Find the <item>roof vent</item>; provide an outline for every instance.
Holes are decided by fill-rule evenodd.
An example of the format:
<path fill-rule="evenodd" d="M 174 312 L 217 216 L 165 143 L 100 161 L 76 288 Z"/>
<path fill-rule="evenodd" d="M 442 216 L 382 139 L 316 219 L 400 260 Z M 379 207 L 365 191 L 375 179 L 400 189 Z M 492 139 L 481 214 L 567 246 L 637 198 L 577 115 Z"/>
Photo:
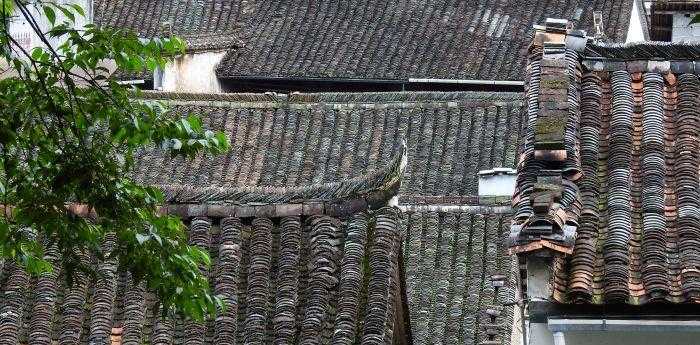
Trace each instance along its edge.
<path fill-rule="evenodd" d="M 489 170 L 483 170 L 478 173 L 479 177 L 478 190 L 479 197 L 494 197 L 492 196 L 508 197 L 512 196 L 515 188 L 516 176 L 516 170 L 509 168 L 496 168 Z"/>
<path fill-rule="evenodd" d="M 161 23 L 161 30 L 162 34 L 166 37 L 170 37 L 173 35 L 172 28 L 172 23 L 168 21 L 166 21 Z"/>
<path fill-rule="evenodd" d="M 603 23 L 602 11 L 594 11 L 593 16 L 594 20 L 595 36 L 596 39 L 602 39 L 606 37 L 605 33 Z"/>

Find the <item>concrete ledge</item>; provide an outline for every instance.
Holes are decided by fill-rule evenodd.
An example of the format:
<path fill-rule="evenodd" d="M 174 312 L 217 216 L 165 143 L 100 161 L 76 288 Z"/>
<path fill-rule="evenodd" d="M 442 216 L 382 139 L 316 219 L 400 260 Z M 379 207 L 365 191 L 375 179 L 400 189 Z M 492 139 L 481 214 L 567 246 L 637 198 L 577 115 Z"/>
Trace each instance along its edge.
<path fill-rule="evenodd" d="M 553 332 L 595 331 L 621 331 L 628 332 L 632 331 L 639 332 L 649 331 L 658 332 L 700 332 L 700 320 L 651 320 L 629 319 L 568 319 L 550 318 L 548 321 L 548 329 Z"/>

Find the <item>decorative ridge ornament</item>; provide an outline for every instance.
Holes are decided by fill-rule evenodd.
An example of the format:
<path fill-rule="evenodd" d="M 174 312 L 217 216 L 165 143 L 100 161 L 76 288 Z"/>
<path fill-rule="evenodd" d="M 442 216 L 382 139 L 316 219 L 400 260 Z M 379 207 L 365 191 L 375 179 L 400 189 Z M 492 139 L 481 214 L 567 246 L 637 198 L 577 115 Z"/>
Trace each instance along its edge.
<path fill-rule="evenodd" d="M 585 43 L 585 33 L 569 28 L 569 21 L 549 18 L 543 27 L 539 27 L 531 51 L 541 51 L 537 64 L 538 69 L 529 71 L 539 74 L 531 78 L 530 84 L 537 83 L 536 93 L 528 93 L 532 100 L 529 105 L 531 139 L 526 142 L 518 169 L 520 174 L 529 174 L 527 187 L 520 182 L 512 202 L 516 208 L 521 208 L 513 219 L 509 241 L 512 253 L 530 252 L 546 249 L 571 255 L 574 242 L 579 211 L 578 188 L 573 181 L 580 177 L 580 157 L 574 147 L 579 115 L 577 91 L 580 83 L 580 65 L 577 52 Z M 570 32 L 573 38 L 568 38 Z"/>

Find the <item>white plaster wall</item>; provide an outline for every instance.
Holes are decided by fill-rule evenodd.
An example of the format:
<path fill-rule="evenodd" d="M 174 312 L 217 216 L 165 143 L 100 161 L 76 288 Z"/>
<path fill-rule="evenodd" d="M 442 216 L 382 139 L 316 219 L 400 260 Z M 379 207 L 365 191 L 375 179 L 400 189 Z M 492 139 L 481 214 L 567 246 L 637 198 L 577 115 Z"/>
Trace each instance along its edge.
<path fill-rule="evenodd" d="M 687 42 L 696 42 L 700 41 L 700 24 L 688 25 L 692 19 L 695 13 L 688 13 L 687 17 L 686 14 L 682 13 L 673 14 L 672 41 L 674 42 L 678 42 L 682 41 Z"/>
<path fill-rule="evenodd" d="M 480 175 L 478 182 L 478 192 L 479 196 L 512 196 L 515 189 L 516 179 L 516 175 L 499 174 L 497 175 Z"/>
<path fill-rule="evenodd" d="M 564 333 L 565 345 L 696 345 L 700 343 L 700 333 L 696 332 L 638 332 L 599 331 L 601 332 L 568 332 Z M 529 341 L 529 345 L 554 345 L 553 335 L 548 329 L 546 323 L 530 323 Z"/>
<path fill-rule="evenodd" d="M 165 91 L 186 92 L 209 93 L 216 93 L 221 92 L 221 86 L 215 74 L 215 67 L 225 54 L 224 50 L 216 52 L 209 52 L 189 53 L 177 58 L 173 63 L 169 63 L 164 70 L 162 90 Z"/>
<path fill-rule="evenodd" d="M 15 8 L 13 15 L 9 21 L 8 30 L 10 34 L 22 47 L 28 51 L 36 47 L 46 47 L 39 37 L 34 31 L 27 20 L 19 9 Z M 75 17 L 75 29 L 82 29 L 87 22 L 92 22 L 91 13 L 91 0 L 57 0 L 56 2 L 63 5 L 70 4 L 78 4 L 85 11 L 86 17 L 82 17 L 74 11 Z M 48 31 L 51 26 L 42 9 L 30 4 L 27 8 L 29 12 L 35 19 L 40 29 L 44 32 Z M 55 24 L 59 24 L 65 21 L 70 21 L 62 12 L 54 8 L 56 15 Z M 59 39 L 46 36 L 45 37 L 52 47 L 57 47 L 66 40 L 64 39 Z"/>
<path fill-rule="evenodd" d="M 626 42 L 636 42 L 645 41 L 644 36 L 642 24 L 642 18 L 640 18 L 640 13 L 637 1 L 633 1 L 633 8 L 631 12 L 630 24 L 629 25 Z"/>

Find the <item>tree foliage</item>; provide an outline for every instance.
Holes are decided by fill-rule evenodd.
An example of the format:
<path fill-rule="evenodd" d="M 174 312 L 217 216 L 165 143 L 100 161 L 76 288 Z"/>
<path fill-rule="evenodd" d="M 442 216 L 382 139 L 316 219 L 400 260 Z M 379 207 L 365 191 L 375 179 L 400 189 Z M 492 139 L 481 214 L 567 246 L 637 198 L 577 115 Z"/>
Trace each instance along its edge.
<path fill-rule="evenodd" d="M 689 24 L 690 25 L 691 25 L 695 24 L 700 23 L 700 14 L 696 14 L 691 20 Z"/>
<path fill-rule="evenodd" d="M 164 202 L 163 195 L 157 188 L 139 185 L 130 178 L 136 151 L 150 145 L 158 145 L 176 155 L 191 157 L 197 154 L 225 152 L 229 145 L 226 135 L 205 130 L 197 116 L 184 118 L 170 114 L 166 106 L 157 102 L 138 100 L 138 92 L 120 85 L 110 77 L 110 65 L 127 72 L 162 67 L 174 56 L 184 51 L 184 42 L 176 37 L 156 38 L 145 40 L 129 32 L 98 27 L 92 24 L 76 29 L 73 23 L 85 13 L 80 6 L 44 1 L 2 0 L 3 24 L 0 28 L 0 105 L 0 201 L 5 212 L 0 216 L 0 259 L 15 261 L 33 275 L 50 270 L 52 265 L 44 259 L 43 247 L 55 245 L 60 253 L 60 264 L 69 284 L 78 270 L 94 275 L 94 269 L 79 259 L 87 254 L 99 260 L 106 259 L 101 247 L 107 233 L 116 234 L 118 248 L 109 254 L 118 260 L 121 269 L 130 271 L 135 279 L 157 294 L 166 310 L 199 319 L 214 312 L 219 302 L 210 292 L 208 280 L 200 273 L 200 266 L 209 264 L 208 253 L 187 244 L 186 230 L 179 219 L 158 213 L 158 206 Z M 7 32 L 12 9 L 15 16 L 27 20 L 43 46 L 28 50 Z M 91 219 L 67 212 L 68 204 L 84 205 L 98 216 Z M 37 13 L 50 24 L 42 29 Z"/>

